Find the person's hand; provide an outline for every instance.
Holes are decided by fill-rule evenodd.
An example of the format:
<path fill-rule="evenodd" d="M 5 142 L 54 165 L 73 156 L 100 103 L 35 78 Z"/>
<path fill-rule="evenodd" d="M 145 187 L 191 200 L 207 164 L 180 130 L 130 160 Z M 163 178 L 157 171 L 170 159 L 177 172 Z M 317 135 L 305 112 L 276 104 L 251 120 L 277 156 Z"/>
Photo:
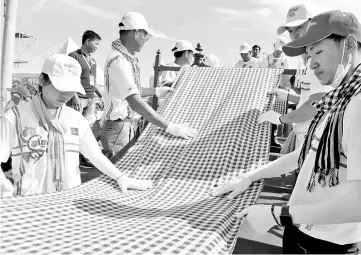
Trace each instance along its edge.
<path fill-rule="evenodd" d="M 280 120 L 280 118 L 282 115 L 272 110 L 270 110 L 260 115 L 258 119 L 258 123 L 269 122 L 273 124 L 279 125 L 282 124 Z"/>
<path fill-rule="evenodd" d="M 194 138 L 197 134 L 197 130 L 188 126 L 187 124 L 178 124 L 170 122 L 169 123 L 167 129 L 164 131 L 174 136 L 179 137 L 186 139 Z"/>
<path fill-rule="evenodd" d="M 277 224 L 272 215 L 271 210 L 271 205 L 253 205 L 247 208 L 246 208 L 242 211 L 240 213 L 236 214 L 236 217 L 239 218 L 246 217 L 245 219 L 251 228 L 255 231 L 260 234 L 264 234 L 270 229 Z M 274 213 L 276 217 L 280 214 L 280 207 L 276 205 Z"/>
<path fill-rule="evenodd" d="M 271 90 L 266 94 L 270 95 L 274 95 L 276 96 L 276 100 L 279 101 L 287 101 L 288 93 L 289 92 L 283 89 L 277 89 L 279 88 Z"/>
<path fill-rule="evenodd" d="M 161 99 L 166 97 L 166 96 L 168 93 L 173 91 L 174 89 L 170 87 L 158 87 L 155 89 L 155 93 L 157 97 Z"/>
<path fill-rule="evenodd" d="M 75 110 L 79 112 L 82 112 L 83 110 L 80 100 L 78 97 L 73 97 L 72 100 L 72 105 Z"/>
<path fill-rule="evenodd" d="M 117 179 L 117 182 L 122 191 L 122 192 L 126 193 L 128 189 L 132 189 L 145 191 L 146 190 L 153 187 L 153 185 L 152 181 L 148 180 L 140 180 L 128 177 L 125 174 Z"/>
<path fill-rule="evenodd" d="M 14 188 L 13 187 L 12 183 L 7 178 L 3 177 L 1 178 L 0 179 L 0 194 L 1 198 L 10 197 L 13 195 Z"/>
<path fill-rule="evenodd" d="M 227 197 L 229 200 L 234 198 L 248 189 L 248 188 L 251 184 L 252 183 L 246 175 L 242 174 L 242 175 L 238 177 L 238 178 L 226 183 L 221 184 L 216 187 L 212 188 L 211 195 L 214 196 L 218 196 L 231 192 Z"/>

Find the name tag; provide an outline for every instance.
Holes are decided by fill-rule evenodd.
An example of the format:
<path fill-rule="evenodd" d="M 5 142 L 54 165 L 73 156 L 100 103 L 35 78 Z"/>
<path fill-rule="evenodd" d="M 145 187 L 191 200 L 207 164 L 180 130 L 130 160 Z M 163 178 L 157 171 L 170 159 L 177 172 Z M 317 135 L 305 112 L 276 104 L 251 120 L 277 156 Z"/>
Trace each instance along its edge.
<path fill-rule="evenodd" d="M 90 83 L 91 86 L 95 86 L 95 77 L 93 75 L 89 75 L 89 79 Z"/>
<path fill-rule="evenodd" d="M 71 127 L 71 134 L 75 136 L 78 136 L 78 128 L 75 128 Z"/>

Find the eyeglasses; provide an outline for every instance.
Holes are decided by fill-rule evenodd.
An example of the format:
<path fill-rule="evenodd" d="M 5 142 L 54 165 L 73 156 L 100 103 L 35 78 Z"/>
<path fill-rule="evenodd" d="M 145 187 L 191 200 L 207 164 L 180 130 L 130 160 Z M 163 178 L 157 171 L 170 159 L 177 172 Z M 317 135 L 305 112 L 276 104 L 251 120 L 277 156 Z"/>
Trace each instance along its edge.
<path fill-rule="evenodd" d="M 137 31 L 139 32 L 143 35 L 145 42 L 149 40 L 150 38 L 149 34 L 144 30 L 142 29 Z"/>

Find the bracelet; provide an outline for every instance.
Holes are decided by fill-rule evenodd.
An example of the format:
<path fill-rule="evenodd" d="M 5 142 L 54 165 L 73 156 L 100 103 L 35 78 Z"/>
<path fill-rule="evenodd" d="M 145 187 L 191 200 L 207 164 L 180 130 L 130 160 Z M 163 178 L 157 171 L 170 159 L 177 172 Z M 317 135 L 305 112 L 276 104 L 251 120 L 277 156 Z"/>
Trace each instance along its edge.
<path fill-rule="evenodd" d="M 281 225 L 278 221 L 274 214 L 274 206 L 276 205 L 272 204 L 271 208 L 271 212 L 274 219 L 278 226 L 282 226 Z"/>

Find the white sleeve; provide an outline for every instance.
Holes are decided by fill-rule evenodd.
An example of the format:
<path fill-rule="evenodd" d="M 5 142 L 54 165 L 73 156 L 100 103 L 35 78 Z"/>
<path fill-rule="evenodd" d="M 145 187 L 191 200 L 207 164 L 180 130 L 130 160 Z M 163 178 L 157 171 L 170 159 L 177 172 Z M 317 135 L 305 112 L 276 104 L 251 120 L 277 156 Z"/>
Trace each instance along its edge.
<path fill-rule="evenodd" d="M 6 162 L 10 156 L 12 148 L 16 144 L 17 138 L 15 123 L 16 123 L 16 119 L 15 115 L 11 109 L 9 109 L 2 115 L 0 115 L 0 162 Z"/>
<path fill-rule="evenodd" d="M 260 68 L 268 68 L 268 56 L 264 58 L 263 58 L 261 62 L 260 60 Z"/>
<path fill-rule="evenodd" d="M 344 130 L 342 140 L 342 145 L 344 152 L 347 157 L 347 177 L 348 181 L 361 181 L 361 156 L 361 112 L 361 94 L 352 99 L 346 108 L 344 115 L 343 124 L 343 128 Z"/>
<path fill-rule="evenodd" d="M 109 85 L 109 94 L 117 98 L 124 100 L 129 96 L 135 94 L 140 94 L 136 84 L 135 83 L 133 77 L 133 73 L 131 65 L 128 61 L 119 57 L 111 63 L 108 69 L 109 79 L 113 80 Z"/>
<path fill-rule="evenodd" d="M 234 67 L 235 68 L 241 68 L 240 61 L 237 61 Z"/>
<path fill-rule="evenodd" d="M 290 58 L 289 57 L 285 57 L 284 69 L 290 69 Z"/>

